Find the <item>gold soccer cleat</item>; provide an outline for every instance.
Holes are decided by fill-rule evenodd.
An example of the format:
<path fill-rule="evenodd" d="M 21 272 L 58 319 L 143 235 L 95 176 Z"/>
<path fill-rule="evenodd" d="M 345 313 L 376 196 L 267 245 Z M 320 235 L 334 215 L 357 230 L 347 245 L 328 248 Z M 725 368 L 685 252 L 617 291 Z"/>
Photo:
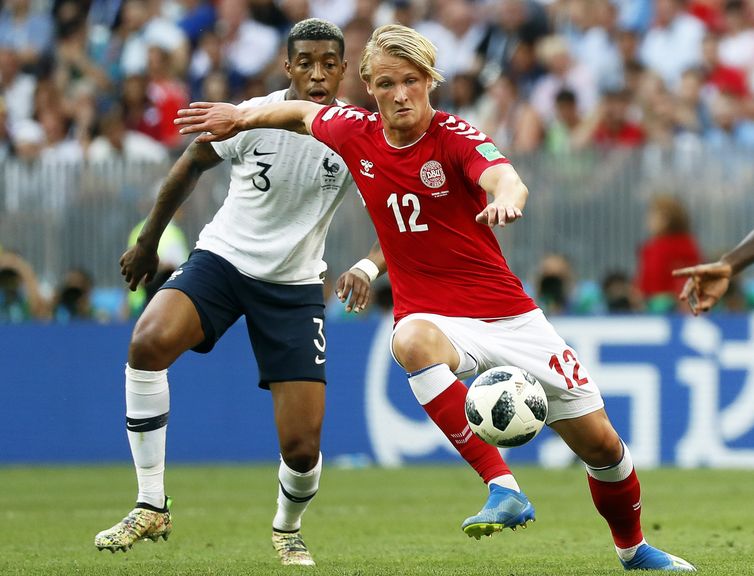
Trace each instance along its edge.
<path fill-rule="evenodd" d="M 304 542 L 299 531 L 293 532 L 283 532 L 273 529 L 272 538 L 272 543 L 274 548 L 278 554 L 282 565 L 309 566 L 314 566 L 315 563 Z"/>
<path fill-rule="evenodd" d="M 100 551 L 108 548 L 113 554 L 117 549 L 125 552 L 132 547 L 134 543 L 143 540 L 150 539 L 156 543 L 161 536 L 166 541 L 172 529 L 170 508 L 172 501 L 168 496 L 164 511 L 156 511 L 148 508 L 136 507 L 122 520 L 112 527 L 97 534 L 94 540 L 95 545 Z"/>

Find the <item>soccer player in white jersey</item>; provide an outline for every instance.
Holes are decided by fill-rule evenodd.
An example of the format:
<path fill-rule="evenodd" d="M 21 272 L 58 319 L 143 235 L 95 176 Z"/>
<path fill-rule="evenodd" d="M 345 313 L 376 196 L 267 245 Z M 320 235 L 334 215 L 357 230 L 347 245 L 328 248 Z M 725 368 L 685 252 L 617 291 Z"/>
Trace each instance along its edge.
<path fill-rule="evenodd" d="M 335 106 L 323 109 L 306 102 L 277 104 L 245 111 L 227 104 L 198 103 L 178 114 L 183 133 L 206 132 L 198 140 L 216 141 L 250 128 L 281 127 L 312 135 L 340 154 L 353 174 L 375 226 L 393 286 L 396 322 L 392 339 L 392 354 L 407 372 L 410 387 L 430 417 L 489 486 L 488 500 L 480 512 L 462 522 L 463 531 L 477 538 L 534 519 L 534 508 L 493 446 L 486 445 L 468 432 L 464 415 L 465 386 L 459 380 L 497 365 L 515 364 L 532 373 L 543 384 L 549 399 L 548 423 L 585 463 L 594 505 L 608 523 L 621 562 L 626 569 L 695 570 L 690 563 L 648 545 L 642 535 L 640 489 L 629 451 L 609 422 L 597 386 L 573 350 L 559 336 L 507 266 L 491 228 L 520 219 L 529 192 L 512 167 L 488 137 L 460 119 L 431 108 L 428 94 L 442 77 L 435 68 L 435 47 L 411 28 L 391 24 L 375 30 L 362 55 L 359 74 L 378 103 L 379 113 Z"/>
<path fill-rule="evenodd" d="M 326 231 L 344 195 L 357 190 L 343 160 L 328 147 L 308 136 L 272 129 L 244 133 L 223 143 L 192 143 L 171 169 L 134 247 L 124 253 L 120 261 L 122 273 L 133 291 L 142 279 L 150 280 L 157 268 L 159 239 L 180 204 L 191 193 L 200 174 L 226 159 L 232 163 L 229 194 L 211 222 L 205 226 L 188 261 L 178 268 L 146 308 L 133 330 L 126 368 L 126 409 L 127 431 L 138 478 L 137 506 L 124 520 L 94 537 L 99 549 L 126 550 L 138 539 L 168 537 L 173 524 L 164 486 L 165 440 L 169 409 L 167 369 L 187 349 L 206 353 L 238 318 L 244 315 L 260 375 L 259 386 L 271 391 L 281 453 L 277 512 L 273 520 L 273 544 L 283 564 L 313 565 L 313 560 L 299 533 L 302 514 L 317 491 L 322 467 L 320 433 L 325 401 L 325 351 L 323 277 L 327 265 L 322 261 Z M 295 25 L 288 36 L 288 58 L 284 67 L 291 80 L 290 88 L 242 103 L 244 109 L 287 100 L 305 100 L 314 106 L 332 104 L 345 71 L 343 34 L 334 24 L 311 18 Z M 350 272 L 348 282 L 352 297 L 347 306 L 358 310 L 366 306 L 369 279 L 362 273 Z"/>

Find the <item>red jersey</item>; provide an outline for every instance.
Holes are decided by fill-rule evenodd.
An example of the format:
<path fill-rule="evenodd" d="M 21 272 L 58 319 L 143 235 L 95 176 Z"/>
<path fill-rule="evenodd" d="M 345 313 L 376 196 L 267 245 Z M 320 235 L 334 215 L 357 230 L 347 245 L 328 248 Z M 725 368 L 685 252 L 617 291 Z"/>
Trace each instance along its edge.
<path fill-rule="evenodd" d="M 411 313 L 432 313 L 450 317 L 498 318 L 523 314 L 537 307 L 524 291 L 521 282 L 510 270 L 491 229 L 476 222 L 475 217 L 488 204 L 487 195 L 477 182 L 487 167 L 508 162 L 489 138 L 465 122 L 444 112 L 436 112 L 426 133 L 412 144 L 401 147 L 392 146 L 386 140 L 380 115 L 359 108 L 331 106 L 320 111 L 312 124 L 313 136 L 340 154 L 348 167 L 359 189 L 372 220 L 387 263 L 394 297 L 394 313 L 396 321 Z"/>
<path fill-rule="evenodd" d="M 647 241 L 640 249 L 638 264 L 637 283 L 639 289 L 646 298 L 660 294 L 676 294 L 680 292 L 687 279 L 672 276 L 672 270 L 679 268 L 696 265 L 702 262 L 702 257 L 696 242 L 690 234 L 684 233 L 678 233 L 655 237 Z"/>

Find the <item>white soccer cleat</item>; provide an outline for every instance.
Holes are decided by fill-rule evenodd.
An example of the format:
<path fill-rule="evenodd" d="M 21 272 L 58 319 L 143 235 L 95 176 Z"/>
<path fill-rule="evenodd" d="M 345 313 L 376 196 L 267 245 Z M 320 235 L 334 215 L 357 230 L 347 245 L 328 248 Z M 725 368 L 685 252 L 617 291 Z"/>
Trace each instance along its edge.
<path fill-rule="evenodd" d="M 291 532 L 283 532 L 273 529 L 272 538 L 272 544 L 278 555 L 282 565 L 299 566 L 315 566 L 315 563 L 299 531 Z"/>

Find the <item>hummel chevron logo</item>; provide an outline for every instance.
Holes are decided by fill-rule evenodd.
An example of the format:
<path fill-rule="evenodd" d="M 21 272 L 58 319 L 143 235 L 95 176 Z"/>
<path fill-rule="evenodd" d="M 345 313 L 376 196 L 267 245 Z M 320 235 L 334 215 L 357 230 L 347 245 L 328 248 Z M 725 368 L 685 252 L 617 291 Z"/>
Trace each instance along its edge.
<path fill-rule="evenodd" d="M 261 152 L 257 150 L 256 145 L 253 151 L 253 155 L 257 156 L 261 156 L 275 154 L 275 152 L 274 151 L 270 152 Z"/>
<path fill-rule="evenodd" d="M 455 445 L 461 445 L 467 443 L 473 434 L 468 425 L 459 433 L 449 435 Z"/>

